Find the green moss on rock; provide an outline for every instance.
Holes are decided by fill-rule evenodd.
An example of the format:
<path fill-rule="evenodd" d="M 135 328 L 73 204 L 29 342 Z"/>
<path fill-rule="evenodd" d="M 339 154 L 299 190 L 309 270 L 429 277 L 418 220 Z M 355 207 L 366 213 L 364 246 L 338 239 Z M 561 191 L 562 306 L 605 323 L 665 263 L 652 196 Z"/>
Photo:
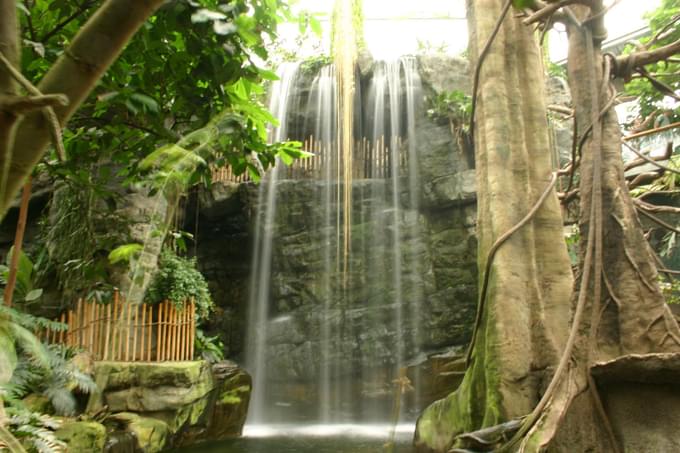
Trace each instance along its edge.
<path fill-rule="evenodd" d="M 67 452 L 79 453 L 84 452 L 99 452 L 103 451 L 107 435 L 105 427 L 99 423 L 91 421 L 74 421 L 68 420 L 62 426 L 55 434 L 57 438 L 67 443 Z"/>

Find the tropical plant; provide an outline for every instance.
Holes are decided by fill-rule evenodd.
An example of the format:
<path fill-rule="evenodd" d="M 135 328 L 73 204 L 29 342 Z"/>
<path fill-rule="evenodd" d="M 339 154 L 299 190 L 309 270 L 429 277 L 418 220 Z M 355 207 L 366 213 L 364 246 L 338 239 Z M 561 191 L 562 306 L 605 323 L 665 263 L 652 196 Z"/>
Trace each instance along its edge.
<path fill-rule="evenodd" d="M 224 359 L 224 345 L 218 336 L 207 337 L 202 329 L 196 329 L 196 349 L 203 359 L 213 363 Z"/>
<path fill-rule="evenodd" d="M 196 267 L 196 260 L 184 258 L 176 255 L 166 248 L 160 255 L 158 270 L 154 276 L 146 294 L 147 302 L 154 304 L 168 300 L 181 310 L 187 301 L 193 300 L 196 305 L 196 315 L 199 320 L 207 318 L 214 306 L 206 280 Z"/>
<path fill-rule="evenodd" d="M 21 405 L 18 401 L 30 394 L 38 394 L 46 396 L 49 400 L 56 414 L 66 416 L 74 416 L 77 411 L 77 402 L 73 392 L 76 391 L 81 394 L 88 394 L 95 390 L 96 386 L 91 376 L 82 370 L 74 359 L 78 353 L 76 349 L 59 345 L 50 345 L 46 347 L 47 353 L 47 366 L 42 362 L 29 355 L 21 355 L 10 381 L 5 387 L 7 399 L 15 405 Z"/>
<path fill-rule="evenodd" d="M 11 453 L 18 453 L 26 450 L 30 452 L 45 453 L 58 453 L 66 451 L 67 444 L 56 437 L 55 431 L 61 427 L 62 423 L 61 421 L 48 415 L 32 412 L 23 408 L 11 407 L 7 409 L 8 417 L 8 425 L 9 431 L 16 439 L 10 440 L 0 434 L 0 452 L 5 446 Z M 14 442 L 20 442 L 18 445 Z"/>
<path fill-rule="evenodd" d="M 43 290 L 36 287 L 36 282 L 38 273 L 34 264 L 24 252 L 20 251 L 18 264 L 16 285 L 14 288 L 14 296 L 13 301 L 21 303 L 29 303 L 36 302 L 42 296 Z M 14 252 L 14 247 L 12 247 L 7 254 L 7 265 L 0 265 L 0 285 L 6 285 L 9 275 L 9 270 L 11 258 Z M 3 296 L 0 294 L 0 301 L 2 301 Z"/>

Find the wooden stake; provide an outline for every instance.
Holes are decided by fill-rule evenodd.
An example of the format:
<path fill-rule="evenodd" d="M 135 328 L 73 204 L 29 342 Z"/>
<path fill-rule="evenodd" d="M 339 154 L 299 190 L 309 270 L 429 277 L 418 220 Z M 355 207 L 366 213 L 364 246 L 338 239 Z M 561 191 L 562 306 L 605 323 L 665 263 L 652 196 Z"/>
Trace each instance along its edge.
<path fill-rule="evenodd" d="M 196 321 L 195 317 L 196 309 L 195 302 L 192 298 L 191 313 L 191 324 L 192 330 L 191 328 L 190 343 L 190 360 L 194 360 L 194 345 L 196 334 Z"/>
<path fill-rule="evenodd" d="M 145 362 L 146 343 L 145 339 L 145 335 L 147 332 L 146 320 L 146 316 L 147 312 L 145 303 L 141 305 L 142 311 L 141 336 L 140 345 L 140 360 Z"/>
<path fill-rule="evenodd" d="M 106 313 L 105 328 L 106 330 L 105 334 L 104 353 L 104 358 L 105 362 L 108 358 L 109 350 L 111 347 L 110 339 L 111 327 L 111 309 L 112 305 L 110 302 L 106 307 Z"/>
<path fill-rule="evenodd" d="M 132 311 L 132 304 L 128 301 L 125 306 L 126 306 L 127 316 L 125 327 L 126 334 L 125 343 L 125 362 L 130 362 L 130 344 L 131 340 L 130 336 L 131 332 L 130 331 Z"/>
<path fill-rule="evenodd" d="M 89 338 L 88 340 L 89 344 L 88 349 L 91 354 L 95 354 L 95 322 L 96 317 L 95 316 L 96 302 L 91 300 L 88 304 L 89 318 L 88 331 L 89 329 Z"/>
<path fill-rule="evenodd" d="M 158 327 L 157 333 L 156 354 L 156 361 L 163 361 L 164 356 L 163 351 L 163 309 L 164 303 L 160 303 L 158 306 L 158 321 L 157 319 Z"/>
<path fill-rule="evenodd" d="M 147 337 L 148 335 L 147 356 L 147 361 L 151 361 L 151 349 L 153 325 L 152 322 L 152 306 L 148 305 L 150 306 L 147 306 L 148 317 L 147 315 L 148 322 Z"/>
<path fill-rule="evenodd" d="M 136 361 L 137 355 L 137 342 L 139 323 L 138 325 L 139 311 L 139 304 L 135 304 L 134 309 L 134 319 L 132 336 L 132 354 L 131 358 L 133 362 Z"/>

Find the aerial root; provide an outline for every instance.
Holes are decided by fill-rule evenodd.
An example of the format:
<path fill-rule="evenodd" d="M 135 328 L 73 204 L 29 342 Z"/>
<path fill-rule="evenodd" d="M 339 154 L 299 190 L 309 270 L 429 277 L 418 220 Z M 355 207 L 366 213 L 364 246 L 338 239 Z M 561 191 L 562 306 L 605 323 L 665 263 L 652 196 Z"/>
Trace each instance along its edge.
<path fill-rule="evenodd" d="M 611 445 L 613 453 L 621 453 L 621 449 L 618 441 L 614 433 L 612 426 L 601 399 L 595 382 L 590 372 L 587 373 L 588 385 L 588 390 L 592 398 L 596 410 L 603 424 Z"/>

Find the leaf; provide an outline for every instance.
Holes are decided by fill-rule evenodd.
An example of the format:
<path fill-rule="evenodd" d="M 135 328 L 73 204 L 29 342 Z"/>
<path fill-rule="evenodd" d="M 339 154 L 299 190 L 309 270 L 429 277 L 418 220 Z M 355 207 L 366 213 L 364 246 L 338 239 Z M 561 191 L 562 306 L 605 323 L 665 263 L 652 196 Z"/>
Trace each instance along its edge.
<path fill-rule="evenodd" d="M 223 20 L 227 18 L 225 14 L 213 11 L 204 8 L 199 10 L 192 14 L 191 19 L 192 23 L 202 23 L 210 21 L 219 20 Z"/>
<path fill-rule="evenodd" d="M 320 21 L 313 16 L 314 15 L 309 15 L 309 23 L 310 27 L 315 34 L 319 37 L 323 36 L 322 35 L 322 29 Z"/>
<path fill-rule="evenodd" d="M 213 26 L 214 31 L 219 35 L 228 35 L 233 33 L 237 31 L 237 27 L 233 23 L 221 21 L 214 21 Z"/>
<path fill-rule="evenodd" d="M 151 97 L 141 93 L 135 93 L 130 96 L 130 100 L 131 99 L 147 108 L 150 112 L 158 113 L 159 109 L 159 106 L 156 100 Z"/>
<path fill-rule="evenodd" d="M 43 292 L 43 289 L 39 288 L 38 289 L 34 289 L 28 292 L 24 297 L 24 301 L 29 302 L 33 301 L 37 299 L 42 296 Z"/>
<path fill-rule="evenodd" d="M 109 261 L 111 264 L 115 264 L 123 262 L 128 262 L 137 254 L 143 249 L 143 245 L 136 243 L 132 243 L 128 244 L 125 244 L 118 247 L 111 251 L 108 256 Z"/>

